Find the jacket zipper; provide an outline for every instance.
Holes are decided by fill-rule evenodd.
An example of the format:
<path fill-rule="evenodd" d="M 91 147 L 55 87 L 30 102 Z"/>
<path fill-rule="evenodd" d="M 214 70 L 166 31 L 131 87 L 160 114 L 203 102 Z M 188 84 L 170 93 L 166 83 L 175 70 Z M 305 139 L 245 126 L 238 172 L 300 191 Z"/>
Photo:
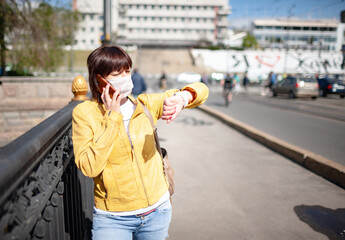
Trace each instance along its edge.
<path fill-rule="evenodd" d="M 131 146 L 132 153 L 136 161 L 136 162 L 139 172 L 141 180 L 144 190 L 145 195 L 148 205 L 149 207 L 150 205 L 148 198 L 146 189 L 144 183 L 141 170 L 139 164 L 135 153 L 134 148 L 132 141 L 130 137 L 130 134 L 128 134 L 129 141 Z"/>
<path fill-rule="evenodd" d="M 100 135 L 96 141 L 96 144 L 98 142 L 101 137 L 102 137 L 105 132 L 107 128 L 107 126 L 105 126 L 105 128 L 101 135 Z"/>
<path fill-rule="evenodd" d="M 107 125 L 105 125 L 105 128 L 101 135 L 100 135 L 96 141 L 97 144 L 98 141 L 103 135 L 107 128 Z M 110 115 L 112 111 L 109 111 L 108 116 Z"/>

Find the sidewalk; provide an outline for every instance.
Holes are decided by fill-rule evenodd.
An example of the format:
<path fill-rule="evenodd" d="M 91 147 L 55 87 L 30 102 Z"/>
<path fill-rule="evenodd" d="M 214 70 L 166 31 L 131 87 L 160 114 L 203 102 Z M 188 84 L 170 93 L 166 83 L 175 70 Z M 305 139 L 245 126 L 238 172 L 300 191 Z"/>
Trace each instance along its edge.
<path fill-rule="evenodd" d="M 174 166 L 176 191 L 173 197 L 173 217 L 169 233 L 171 240 L 197 239 L 201 240 L 218 239 L 286 239 L 290 240 L 311 239 L 328 239 L 333 236 L 333 239 L 343 239 L 345 235 L 345 190 L 335 185 L 256 142 L 210 116 L 197 109 L 183 111 L 179 118 L 167 125 L 164 121 L 158 121 L 158 126 L 161 145 L 168 150 L 170 160 Z"/>

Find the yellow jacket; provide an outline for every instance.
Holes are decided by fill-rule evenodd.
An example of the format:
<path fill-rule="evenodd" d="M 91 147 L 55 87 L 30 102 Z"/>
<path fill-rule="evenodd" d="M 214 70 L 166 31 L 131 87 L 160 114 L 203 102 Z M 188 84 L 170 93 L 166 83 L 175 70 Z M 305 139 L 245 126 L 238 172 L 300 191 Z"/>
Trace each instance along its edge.
<path fill-rule="evenodd" d="M 158 201 L 168 189 L 168 185 L 163 172 L 162 162 L 159 154 L 155 147 L 155 142 L 152 128 L 148 118 L 145 114 L 141 104 L 145 104 L 150 111 L 153 117 L 155 122 L 161 117 L 163 109 L 163 103 L 164 99 L 171 96 L 179 90 L 173 89 L 163 93 L 155 94 L 143 94 L 138 97 L 138 101 L 131 99 L 137 105 L 129 124 L 129 131 L 132 144 L 130 142 L 123 123 L 122 115 L 116 112 L 106 110 L 103 104 L 99 104 L 95 101 L 86 101 L 78 105 L 73 112 L 72 137 L 76 164 L 83 174 L 94 179 L 94 186 L 95 206 L 100 209 L 110 211 L 131 211 L 147 207 Z M 203 83 L 194 83 L 186 86 L 181 90 L 187 89 L 193 93 L 194 100 L 186 108 L 192 108 L 202 104 L 207 100 L 208 94 L 208 88 Z"/>

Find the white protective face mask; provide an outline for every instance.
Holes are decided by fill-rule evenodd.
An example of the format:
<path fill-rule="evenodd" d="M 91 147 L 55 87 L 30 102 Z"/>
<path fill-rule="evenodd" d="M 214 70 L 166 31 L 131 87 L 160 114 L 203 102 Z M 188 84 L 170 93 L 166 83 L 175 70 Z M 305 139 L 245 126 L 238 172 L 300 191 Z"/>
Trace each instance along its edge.
<path fill-rule="evenodd" d="M 133 87 L 133 83 L 131 77 L 131 75 L 127 75 L 129 76 L 122 77 L 118 77 L 115 79 L 107 79 L 110 84 L 116 89 L 121 89 L 121 92 L 119 93 L 123 94 L 123 98 L 127 97 L 131 94 Z"/>

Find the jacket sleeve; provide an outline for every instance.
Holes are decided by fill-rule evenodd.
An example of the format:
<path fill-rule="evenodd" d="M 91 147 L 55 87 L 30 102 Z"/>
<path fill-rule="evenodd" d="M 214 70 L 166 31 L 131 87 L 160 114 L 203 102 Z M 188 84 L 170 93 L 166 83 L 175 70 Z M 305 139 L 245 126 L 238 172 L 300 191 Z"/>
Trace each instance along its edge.
<path fill-rule="evenodd" d="M 164 99 L 173 96 L 175 92 L 187 90 L 191 92 L 193 96 L 193 100 L 185 107 L 188 108 L 193 108 L 198 106 L 204 103 L 207 99 L 209 94 L 209 89 L 204 83 L 198 82 L 190 84 L 189 84 L 183 87 L 181 90 L 175 89 L 168 90 L 163 93 L 157 94 L 144 94 L 139 96 L 138 99 L 144 104 L 148 107 L 151 113 L 154 117 L 155 122 L 156 124 L 157 119 L 160 119 L 162 115 L 163 111 L 163 107 Z"/>
<path fill-rule="evenodd" d="M 83 112 L 82 109 L 78 108 L 79 104 L 74 110 L 72 116 L 72 136 L 75 159 L 75 162 L 77 166 L 82 172 L 85 175 L 92 178 L 98 176 L 102 172 L 106 165 L 108 159 L 113 147 L 114 140 L 118 134 L 113 134 L 118 132 L 119 124 L 122 123 L 122 115 L 116 112 L 106 111 L 100 127 L 97 129 L 92 129 L 87 113 Z"/>
<path fill-rule="evenodd" d="M 193 108 L 203 104 L 207 99 L 209 94 L 209 90 L 207 86 L 203 83 L 199 82 L 197 82 L 184 86 L 181 91 L 186 90 L 190 91 L 191 92 L 193 96 L 193 100 L 185 107 L 187 108 Z"/>

